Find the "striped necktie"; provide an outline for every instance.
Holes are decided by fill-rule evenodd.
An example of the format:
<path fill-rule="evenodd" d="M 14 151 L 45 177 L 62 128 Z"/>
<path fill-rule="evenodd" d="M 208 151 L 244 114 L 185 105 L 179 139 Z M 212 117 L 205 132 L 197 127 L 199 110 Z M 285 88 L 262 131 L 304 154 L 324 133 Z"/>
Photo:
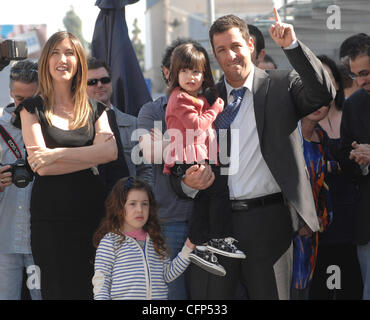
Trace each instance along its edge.
<path fill-rule="evenodd" d="M 214 122 L 215 127 L 217 131 L 220 129 L 229 129 L 231 124 L 235 118 L 240 108 L 241 102 L 242 101 L 247 88 L 243 87 L 239 89 L 233 89 L 231 92 L 234 98 L 234 101 L 226 105 L 226 106 L 222 112 L 218 115 Z"/>

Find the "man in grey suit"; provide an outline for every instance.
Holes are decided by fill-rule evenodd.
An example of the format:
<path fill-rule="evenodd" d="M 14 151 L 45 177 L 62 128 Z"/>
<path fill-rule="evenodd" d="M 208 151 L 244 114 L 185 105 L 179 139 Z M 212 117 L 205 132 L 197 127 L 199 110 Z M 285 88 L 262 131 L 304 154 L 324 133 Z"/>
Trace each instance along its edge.
<path fill-rule="evenodd" d="M 219 256 L 219 261 L 225 268 L 228 274 L 224 277 L 218 277 L 207 273 L 195 266 L 191 267 L 190 293 L 192 299 L 234 299 L 237 282 L 242 280 L 250 299 L 289 299 L 292 269 L 292 237 L 294 233 L 307 234 L 320 230 L 316 213 L 310 184 L 301 147 L 301 141 L 297 128 L 298 120 L 324 105 L 328 105 L 335 95 L 335 90 L 328 75 L 315 55 L 303 44 L 297 40 L 292 25 L 281 23 L 277 12 L 274 8 L 276 21 L 270 28 L 271 37 L 284 51 L 295 71 L 270 70 L 266 72 L 254 66 L 251 61 L 251 54 L 254 49 L 253 39 L 249 35 L 246 23 L 238 17 L 231 15 L 221 17 L 214 22 L 209 32 L 214 56 L 224 72 L 224 76 L 217 85 L 219 96 L 225 100 L 225 109 L 214 122 L 217 129 L 227 129 L 225 134 L 220 130 L 219 139 L 226 138 L 227 144 L 220 141 L 220 163 L 225 164 L 225 154 L 230 157 L 228 182 L 233 211 L 232 217 L 234 236 L 239 242 L 238 247 L 246 253 L 247 258 L 241 262 Z M 204 175 L 202 181 L 194 181 L 190 171 L 195 169 L 191 167 L 183 179 L 172 183 L 178 194 L 189 195 L 196 189 L 207 187 L 212 179 L 212 174 Z M 234 89 L 244 88 L 238 112 L 228 111 L 228 104 L 232 105 Z M 218 123 L 225 123 L 222 114 L 234 116 L 227 127 L 218 127 Z M 207 97 L 211 102 L 215 98 Z"/>
<path fill-rule="evenodd" d="M 134 158 L 131 156 L 133 148 L 137 145 L 138 138 L 132 135 L 137 128 L 137 118 L 121 111 L 117 107 L 112 105 L 110 101 L 113 89 L 110 77 L 110 70 L 106 63 L 93 57 L 88 57 L 88 74 L 87 93 L 90 98 L 101 102 L 107 106 L 107 112 L 110 125 L 115 135 L 119 152 L 118 159 L 110 163 L 99 166 L 99 172 L 106 185 L 108 193 L 118 179 L 129 175 L 138 177 L 152 185 L 152 169 L 151 165 L 142 163 L 137 152 L 133 153 Z M 135 154 L 137 158 L 135 162 Z"/>

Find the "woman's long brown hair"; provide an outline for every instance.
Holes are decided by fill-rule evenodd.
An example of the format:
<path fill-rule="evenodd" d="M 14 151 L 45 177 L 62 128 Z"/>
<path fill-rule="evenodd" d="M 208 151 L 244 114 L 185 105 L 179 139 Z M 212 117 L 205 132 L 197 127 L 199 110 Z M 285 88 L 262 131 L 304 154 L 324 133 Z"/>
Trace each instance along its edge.
<path fill-rule="evenodd" d="M 89 116 L 92 112 L 92 109 L 88 101 L 86 89 L 87 85 L 87 75 L 88 71 L 86 57 L 83 47 L 77 37 L 70 33 L 65 31 L 61 31 L 53 34 L 47 41 L 43 48 L 39 61 L 39 93 L 43 99 L 45 104 L 45 116 L 50 125 L 53 112 L 54 94 L 54 90 L 49 68 L 49 60 L 53 51 L 58 44 L 65 39 L 69 39 L 77 57 L 77 72 L 73 79 L 71 88 L 74 106 L 75 117 L 70 129 L 78 129 L 88 124 Z"/>
<path fill-rule="evenodd" d="M 122 237 L 122 243 L 125 239 L 125 236 L 121 230 L 124 223 L 124 207 L 127 200 L 128 194 L 131 190 L 142 190 L 147 193 L 149 200 L 149 216 L 147 221 L 143 228 L 143 230 L 147 232 L 153 242 L 155 251 L 159 254 L 162 259 L 168 256 L 168 251 L 165 245 L 165 241 L 162 234 L 157 213 L 157 204 L 151 187 L 145 182 L 136 178 L 130 177 L 126 178 L 120 178 L 114 186 L 106 201 L 105 206 L 106 214 L 100 226 L 94 235 L 93 240 L 93 245 L 97 248 L 101 240 L 107 233 L 111 232 Z"/>

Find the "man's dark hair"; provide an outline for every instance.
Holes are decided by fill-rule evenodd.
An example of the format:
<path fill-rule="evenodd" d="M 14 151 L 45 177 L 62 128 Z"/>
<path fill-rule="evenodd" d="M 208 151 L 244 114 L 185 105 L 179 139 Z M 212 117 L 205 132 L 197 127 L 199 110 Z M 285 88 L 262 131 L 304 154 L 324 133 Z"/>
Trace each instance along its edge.
<path fill-rule="evenodd" d="M 211 27 L 209 31 L 209 37 L 212 47 L 214 51 L 213 36 L 216 34 L 222 33 L 230 29 L 235 27 L 239 29 L 242 35 L 247 43 L 250 37 L 248 27 L 245 21 L 234 15 L 225 15 L 215 20 Z"/>
<path fill-rule="evenodd" d="M 110 77 L 111 75 L 111 74 L 109 66 L 103 61 L 91 56 L 90 55 L 87 59 L 88 70 L 92 70 L 101 68 L 102 67 L 106 69 Z"/>
<path fill-rule="evenodd" d="M 352 36 L 343 41 L 343 42 L 340 47 L 339 52 L 339 58 L 342 59 L 348 57 L 352 60 L 356 58 L 357 56 L 366 54 L 370 57 L 370 36 L 364 33 L 359 33 L 357 34 Z"/>
<path fill-rule="evenodd" d="M 338 90 L 336 90 L 335 105 L 337 109 L 341 110 L 345 99 L 344 95 L 343 82 L 342 77 L 337 65 L 332 59 L 325 55 L 320 55 L 316 57 L 321 61 L 321 62 L 327 66 L 328 66 L 332 73 L 334 78 L 338 85 Z"/>
<path fill-rule="evenodd" d="M 176 47 L 177 47 L 183 44 L 190 43 L 197 45 L 200 45 L 200 43 L 192 39 L 188 38 L 178 38 L 175 40 L 166 48 L 162 58 L 161 67 L 162 76 L 166 83 L 168 83 L 168 81 L 165 76 L 163 72 L 163 67 L 165 67 L 169 70 L 170 69 L 171 57 L 172 53 Z"/>
<path fill-rule="evenodd" d="M 9 85 L 12 90 L 13 82 L 15 81 L 19 81 L 27 84 L 32 83 L 37 83 L 38 81 L 38 64 L 29 60 L 24 60 L 16 62 L 11 68 L 10 73 L 10 80 Z"/>
<path fill-rule="evenodd" d="M 258 58 L 258 56 L 262 49 L 265 49 L 265 44 L 264 37 L 261 31 L 255 25 L 249 24 L 248 23 L 248 28 L 250 36 L 254 36 L 256 41 L 255 45 L 256 49 L 256 55 Z"/>

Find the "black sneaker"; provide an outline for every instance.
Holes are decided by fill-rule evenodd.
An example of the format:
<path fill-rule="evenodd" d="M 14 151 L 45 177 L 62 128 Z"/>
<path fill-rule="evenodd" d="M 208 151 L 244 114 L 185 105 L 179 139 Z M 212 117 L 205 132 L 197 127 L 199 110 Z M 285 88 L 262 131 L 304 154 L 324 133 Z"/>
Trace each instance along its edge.
<path fill-rule="evenodd" d="M 224 267 L 219 264 L 217 258 L 212 252 L 208 251 L 207 247 L 205 246 L 196 246 L 196 247 L 189 256 L 189 259 L 195 264 L 201 268 L 215 275 L 220 276 L 225 276 L 226 274 Z"/>
<path fill-rule="evenodd" d="M 235 244 L 233 243 L 238 241 L 233 238 L 229 237 L 221 239 L 212 239 L 208 242 L 207 249 L 212 252 L 215 253 L 228 257 L 235 258 L 244 259 L 246 258 L 245 254 L 234 245 Z"/>

